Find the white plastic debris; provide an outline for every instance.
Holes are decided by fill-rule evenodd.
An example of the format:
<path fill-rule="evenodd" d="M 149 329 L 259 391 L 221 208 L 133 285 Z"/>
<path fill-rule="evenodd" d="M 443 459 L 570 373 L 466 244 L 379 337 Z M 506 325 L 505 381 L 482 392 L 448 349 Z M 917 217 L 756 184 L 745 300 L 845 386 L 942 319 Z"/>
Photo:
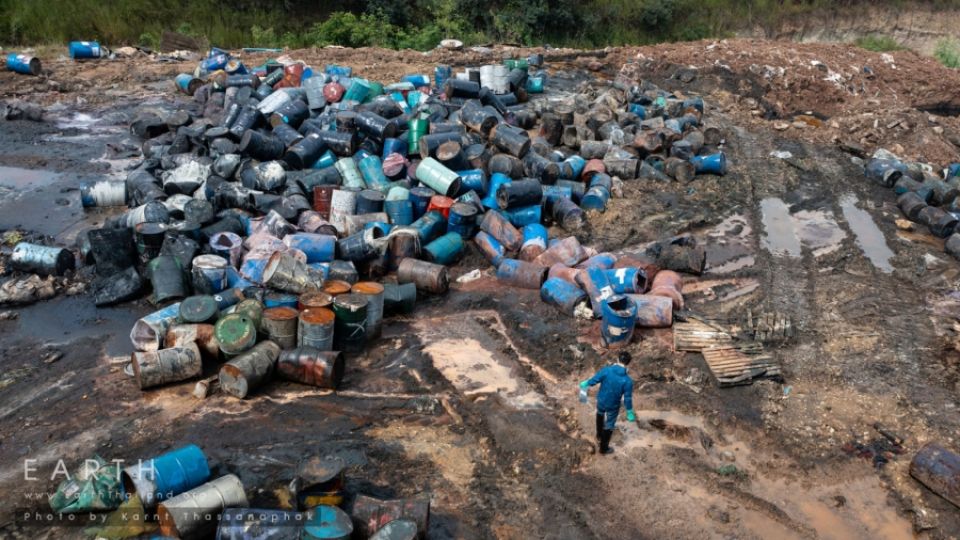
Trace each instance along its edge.
<path fill-rule="evenodd" d="M 578 319 L 592 320 L 594 317 L 594 311 L 590 308 L 588 303 L 584 302 L 576 306 L 574 312 L 575 317 Z"/>
<path fill-rule="evenodd" d="M 775 150 L 770 152 L 770 157 L 781 159 L 790 159 L 793 157 L 792 153 L 788 151 Z"/>
<path fill-rule="evenodd" d="M 462 275 L 456 279 L 456 282 L 462 284 L 471 282 L 481 278 L 482 276 L 480 269 L 475 269 Z"/>
<path fill-rule="evenodd" d="M 439 44 L 441 48 L 452 50 L 459 50 L 463 48 L 463 42 L 459 40 L 453 39 L 444 39 Z"/>

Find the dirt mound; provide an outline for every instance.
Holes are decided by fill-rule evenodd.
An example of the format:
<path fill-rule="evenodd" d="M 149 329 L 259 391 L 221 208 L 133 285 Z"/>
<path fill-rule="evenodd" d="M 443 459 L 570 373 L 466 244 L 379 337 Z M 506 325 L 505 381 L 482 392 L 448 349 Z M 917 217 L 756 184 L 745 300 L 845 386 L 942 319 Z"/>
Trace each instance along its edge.
<path fill-rule="evenodd" d="M 878 147 L 885 147 L 907 158 L 946 163 L 956 159 L 957 148 L 950 140 L 957 140 L 960 126 L 955 116 L 960 110 L 960 97 L 955 90 L 960 82 L 960 72 L 946 68 L 933 59 L 909 51 L 874 53 L 847 44 L 805 44 L 746 39 L 669 44 L 618 50 L 610 57 L 625 62 L 619 76 L 629 82 L 644 79 L 676 87 L 683 81 L 686 88 L 717 94 L 715 101 L 748 124 L 771 122 L 774 128 L 811 142 L 834 142 L 871 152 Z"/>

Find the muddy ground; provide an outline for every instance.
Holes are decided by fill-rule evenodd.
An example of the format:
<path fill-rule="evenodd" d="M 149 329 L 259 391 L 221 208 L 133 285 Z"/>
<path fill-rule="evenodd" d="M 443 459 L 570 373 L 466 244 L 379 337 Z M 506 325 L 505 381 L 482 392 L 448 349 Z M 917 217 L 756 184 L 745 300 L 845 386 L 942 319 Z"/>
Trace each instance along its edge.
<path fill-rule="evenodd" d="M 200 402 L 191 395 L 192 383 L 142 393 L 122 369 L 129 356 L 128 327 L 151 307 L 143 301 L 97 311 L 88 294 L 64 289 L 55 299 L 12 310 L 18 318 L 0 322 L 0 536 L 16 538 L 80 538 L 78 527 L 37 525 L 23 511 L 47 509 L 30 495 L 54 489 L 50 476 L 59 458 L 72 466 L 89 455 L 136 460 L 190 442 L 203 447 L 217 475 L 232 471 L 242 479 L 253 507 L 282 507 L 294 464 L 305 454 L 331 453 L 347 459 L 347 492 L 387 497 L 431 494 L 431 538 L 960 538 L 960 511 L 909 477 L 909 458 L 929 440 L 960 449 L 960 357 L 954 348 L 959 267 L 925 231 L 899 231 L 893 192 L 866 182 L 861 169 L 834 140 L 841 131 L 868 152 L 895 139 L 908 157 L 924 157 L 942 165 L 958 156 L 949 141 L 956 74 L 909 53 L 896 53 L 897 69 L 880 70 L 866 83 L 896 89 L 928 84 L 924 101 L 892 103 L 898 92 L 844 95 L 841 105 L 818 92 L 795 92 L 760 81 L 748 66 L 791 51 L 792 57 L 843 55 L 851 64 L 880 61 L 879 55 L 841 46 L 737 41 L 612 50 L 578 57 L 575 51 L 557 51 L 549 69 L 564 90 L 621 76 L 649 78 L 669 89 L 705 96 L 708 120 L 724 129 L 730 173 L 724 177 L 701 176 L 687 185 L 626 181 L 624 195 L 577 236 L 598 249 L 630 253 L 651 240 L 687 232 L 708 245 L 707 272 L 684 279 L 690 311 L 710 320 L 738 319 L 748 310 L 787 315 L 799 332 L 794 340 L 767 347 L 782 367 L 783 380 L 719 389 L 700 354 L 674 352 L 671 329 L 643 331 L 631 346 L 638 425 L 620 420 L 613 457 L 595 455 L 592 409 L 577 402 L 576 384 L 609 360 L 595 345 L 596 328 L 559 315 L 532 291 L 503 290 L 490 275 L 420 302 L 414 316 L 387 320 L 382 339 L 349 361 L 342 391 L 335 394 L 277 381 L 244 402 L 218 394 Z M 0 72 L 0 96 L 30 100 L 48 107 L 46 122 L 0 122 L 0 230 L 48 236 L 65 245 L 106 216 L 81 210 L 76 185 L 85 179 L 123 175 L 130 139 L 124 123 L 139 107 L 175 108 L 183 99 L 171 93 L 173 75 L 193 65 L 145 58 L 82 64 L 43 58 L 50 77 L 33 79 Z M 483 60 L 475 52 L 428 54 L 363 50 L 313 50 L 290 53 L 315 64 L 343 63 L 366 75 L 386 80 L 445 61 L 460 65 Z M 905 438 L 904 452 L 880 467 L 850 449 L 856 444 L 881 444 L 875 422 Z M 926 121 L 897 136 L 896 128 L 850 130 L 849 118 L 869 114 L 885 117 L 894 111 Z M 452 269 L 455 276 L 487 265 L 475 250 Z M 792 72 L 795 85 L 821 86 L 822 70 Z M 761 57 L 718 69 L 711 54 Z M 813 112 L 823 123 L 794 126 L 794 112 Z M 676 77 L 678 68 L 700 62 L 696 77 L 686 83 Z M 38 481 L 24 481 L 24 459 L 36 459 Z M 790 151 L 790 159 L 771 158 L 772 151 Z"/>

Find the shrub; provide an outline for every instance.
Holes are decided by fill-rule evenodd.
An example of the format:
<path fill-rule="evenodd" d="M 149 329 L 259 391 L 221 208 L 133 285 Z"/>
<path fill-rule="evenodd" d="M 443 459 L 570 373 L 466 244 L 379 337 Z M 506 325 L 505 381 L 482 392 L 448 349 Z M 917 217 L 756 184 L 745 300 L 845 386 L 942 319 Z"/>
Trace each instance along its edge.
<path fill-rule="evenodd" d="M 944 38 L 937 43 L 934 55 L 944 66 L 951 68 L 956 68 L 960 67 L 960 44 L 955 40 L 951 38 Z"/>
<path fill-rule="evenodd" d="M 854 40 L 854 44 L 864 49 L 875 52 L 889 52 L 907 49 L 890 36 L 880 35 L 867 35 Z"/>

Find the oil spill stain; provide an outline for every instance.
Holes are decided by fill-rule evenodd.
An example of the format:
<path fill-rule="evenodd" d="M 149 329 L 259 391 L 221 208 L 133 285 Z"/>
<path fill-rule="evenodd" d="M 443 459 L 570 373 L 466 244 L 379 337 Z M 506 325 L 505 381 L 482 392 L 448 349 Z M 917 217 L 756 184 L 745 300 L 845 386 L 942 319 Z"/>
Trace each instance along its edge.
<path fill-rule="evenodd" d="M 885 273 L 893 273 L 893 268 L 890 261 L 895 255 L 887 245 L 884 236 L 868 212 L 856 206 L 858 199 L 854 194 L 846 194 L 840 198 L 840 204 L 844 217 L 855 235 L 857 244 L 874 266 Z"/>
<path fill-rule="evenodd" d="M 58 297 L 49 301 L 41 302 L 18 310 L 19 318 L 4 324 L 15 328 L 14 332 L 20 338 L 32 339 L 45 343 L 68 343 L 74 340 L 87 337 L 101 337 L 105 347 L 105 353 L 110 356 L 128 355 L 131 350 L 129 335 L 132 322 L 151 312 L 150 307 L 135 305 L 117 307 L 95 308 L 90 298 L 85 296 Z"/>
<path fill-rule="evenodd" d="M 514 373 L 514 369 L 496 357 L 496 353 L 487 349 L 477 339 L 463 338 L 461 339 L 444 339 L 433 341 L 422 350 L 433 358 L 434 365 L 452 384 L 466 396 L 474 396 L 484 394 L 499 394 L 510 404 L 518 409 L 542 407 L 544 403 L 539 395 L 528 388 Z"/>

